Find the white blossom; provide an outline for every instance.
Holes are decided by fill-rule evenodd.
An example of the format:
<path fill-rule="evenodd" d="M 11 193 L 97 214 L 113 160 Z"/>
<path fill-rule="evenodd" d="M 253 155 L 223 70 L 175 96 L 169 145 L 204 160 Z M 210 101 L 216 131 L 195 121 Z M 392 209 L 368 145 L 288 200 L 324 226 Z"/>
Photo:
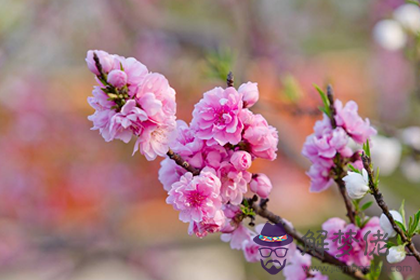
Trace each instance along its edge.
<path fill-rule="evenodd" d="M 404 260 L 406 256 L 405 246 L 403 245 L 399 245 L 401 246 L 395 246 L 390 248 L 387 257 L 386 257 L 388 262 L 391 263 L 398 263 Z"/>
<path fill-rule="evenodd" d="M 351 199 L 359 199 L 363 197 L 369 189 L 368 184 L 368 176 L 367 172 L 364 168 L 361 174 L 354 172 L 348 172 L 348 176 L 347 174 L 343 179 L 345 183 L 348 194 Z"/>
<path fill-rule="evenodd" d="M 382 214 L 380 218 L 380 226 L 385 233 L 387 233 L 389 238 L 393 237 L 397 234 L 395 230 L 393 228 L 390 222 L 386 216 L 385 214 Z M 403 223 L 403 220 L 401 215 L 398 211 L 392 210 L 390 212 L 391 216 L 392 214 L 393 219 L 401 223 Z"/>

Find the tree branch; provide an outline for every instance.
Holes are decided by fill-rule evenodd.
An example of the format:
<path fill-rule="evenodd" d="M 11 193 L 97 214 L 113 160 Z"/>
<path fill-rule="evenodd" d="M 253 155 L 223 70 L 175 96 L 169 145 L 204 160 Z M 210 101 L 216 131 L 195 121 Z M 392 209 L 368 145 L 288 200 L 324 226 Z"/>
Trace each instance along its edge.
<path fill-rule="evenodd" d="M 191 172 L 194 176 L 199 175 L 200 171 L 201 170 L 197 169 L 189 164 L 188 162 L 184 160 L 181 156 L 170 149 L 169 150 L 167 153 L 168 157 L 173 160 L 180 166 L 187 170 L 189 172 Z"/>
<path fill-rule="evenodd" d="M 362 155 L 362 159 L 364 167 L 368 174 L 369 183 L 369 187 L 378 205 L 382 211 L 388 219 L 391 224 L 393 228 L 401 238 L 404 243 L 407 243 L 406 246 L 420 264 L 420 253 L 416 249 L 414 245 L 411 240 L 406 237 L 402 229 L 396 224 L 392 215 L 389 211 L 389 209 L 386 203 L 383 198 L 382 194 L 377 186 L 375 186 L 373 178 L 374 178 L 372 169 L 371 168 L 371 159 L 367 155 L 363 153 Z"/>
<path fill-rule="evenodd" d="M 346 208 L 347 212 L 347 216 L 351 223 L 355 224 L 355 212 L 353 206 L 349 197 L 346 190 L 344 181 L 342 180 L 346 175 L 342 158 L 339 154 L 336 158 L 336 165 L 335 176 L 334 180 L 338 187 L 343 198 Z M 335 129 L 337 126 L 335 119 L 336 111 L 334 105 L 334 98 L 332 86 L 328 84 L 327 89 L 327 97 L 330 103 L 329 107 L 331 114 L 330 119 L 332 127 Z"/>
<path fill-rule="evenodd" d="M 271 212 L 266 208 L 266 204 L 268 200 L 261 200 L 261 203 L 259 204 L 253 199 L 251 199 L 251 206 L 257 215 L 261 216 L 269 221 L 274 224 L 282 223 L 287 233 L 294 238 L 295 241 L 302 244 L 305 244 L 304 240 L 303 235 L 294 228 L 290 226 L 279 216 Z M 359 280 L 366 279 L 363 273 L 356 267 L 348 266 L 343 262 L 337 259 L 325 251 L 323 256 L 319 253 L 312 251 L 306 253 L 320 260 L 321 262 L 330 264 L 340 268 L 342 272 L 354 278 Z M 302 251 L 302 248 L 298 245 L 298 249 Z"/>

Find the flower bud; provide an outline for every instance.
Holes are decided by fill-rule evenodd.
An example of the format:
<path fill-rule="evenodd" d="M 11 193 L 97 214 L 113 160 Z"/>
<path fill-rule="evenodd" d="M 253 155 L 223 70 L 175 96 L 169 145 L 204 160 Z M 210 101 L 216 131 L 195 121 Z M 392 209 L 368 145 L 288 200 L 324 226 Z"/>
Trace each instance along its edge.
<path fill-rule="evenodd" d="M 231 157 L 230 161 L 235 168 L 239 171 L 243 171 L 248 169 L 249 168 L 250 168 L 252 162 L 252 158 L 250 154 L 248 152 L 244 151 L 235 151 Z"/>
<path fill-rule="evenodd" d="M 117 69 L 115 70 L 110 71 L 107 78 L 107 82 L 115 87 L 120 88 L 127 84 L 127 75 L 124 71 L 118 70 Z"/>
<path fill-rule="evenodd" d="M 260 173 L 255 175 L 254 175 L 250 183 L 250 187 L 251 191 L 255 193 L 262 198 L 267 198 L 271 192 L 272 186 L 270 179 L 264 174 Z"/>
<path fill-rule="evenodd" d="M 396 232 L 393 228 L 390 222 L 386 216 L 385 214 L 382 214 L 380 218 L 380 225 L 382 229 L 385 233 L 387 233 L 389 238 L 393 237 L 397 234 Z M 403 223 L 402 217 L 398 211 L 392 210 L 390 212 L 391 216 L 392 214 L 393 219 L 399 222 Z"/>
<path fill-rule="evenodd" d="M 100 75 L 99 71 L 96 66 L 96 62 L 94 60 L 94 53 L 96 53 L 98 57 L 104 73 L 108 73 L 113 68 L 114 64 L 114 59 L 113 55 L 111 55 L 104 51 L 98 50 L 90 50 L 87 52 L 87 56 L 85 60 L 90 71 L 96 75 Z"/>
<path fill-rule="evenodd" d="M 252 106 L 258 101 L 259 97 L 259 93 L 257 85 L 257 83 L 247 82 L 246 84 L 242 84 L 238 89 L 238 92 L 242 94 L 243 96 L 242 101 L 243 99 L 244 104 L 244 108 L 248 108 Z"/>
<path fill-rule="evenodd" d="M 364 168 L 361 174 L 354 172 L 348 172 L 348 176 L 347 174 L 343 179 L 345 183 L 348 194 L 351 199 L 359 199 L 363 197 L 369 189 L 368 184 L 368 176 L 367 172 Z"/>
<path fill-rule="evenodd" d="M 395 246 L 390 248 L 387 257 L 386 257 L 388 262 L 391 263 L 398 263 L 404 260 L 406 256 L 405 246 L 403 245 L 399 245 L 401 246 Z"/>

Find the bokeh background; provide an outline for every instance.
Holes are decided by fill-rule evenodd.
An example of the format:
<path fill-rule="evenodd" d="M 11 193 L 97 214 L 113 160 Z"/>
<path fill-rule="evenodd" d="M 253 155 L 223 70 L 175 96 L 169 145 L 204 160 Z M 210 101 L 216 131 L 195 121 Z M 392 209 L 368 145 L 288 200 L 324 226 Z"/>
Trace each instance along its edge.
<path fill-rule="evenodd" d="M 151 70 L 164 74 L 177 93 L 178 117 L 189 122 L 194 105 L 204 92 L 217 85 L 225 85 L 224 78 L 229 69 L 234 72 L 236 85 L 249 80 L 259 83 L 260 101 L 253 109 L 261 113 L 278 129 L 280 138 L 278 159 L 274 162 L 256 161 L 251 170 L 267 172 L 274 184 L 269 207 L 293 223 L 300 231 L 317 230 L 326 219 L 336 216 L 345 218 L 345 207 L 335 186 L 320 194 L 309 193 L 309 178 L 304 174 L 311 164 L 300 155 L 302 144 L 320 115 L 317 111 L 320 101 L 312 84 L 332 84 L 337 97 L 344 101 L 354 100 L 359 103 L 360 114 L 369 118 L 382 135 L 393 138 L 381 138 L 376 146 L 378 163 L 385 171 L 381 177 L 381 187 L 390 206 L 398 210 L 403 197 L 406 201 L 406 210 L 410 215 L 420 208 L 420 168 L 419 157 L 420 143 L 419 52 L 411 35 L 403 48 L 390 50 L 374 41 L 373 30 L 378 21 L 389 18 L 403 0 L 319 0 L 315 1 L 293 0 L 174 0 L 60 0 L 0 0 L 0 279 L 63 280 L 201 279 L 282 279 L 282 275 L 270 276 L 257 264 L 246 263 L 241 252 L 231 250 L 228 244 L 221 242 L 218 234 L 201 239 L 187 234 L 187 225 L 178 220 L 178 213 L 165 203 L 166 194 L 157 178 L 159 160 L 148 162 L 138 154 L 131 156 L 133 142 L 127 145 L 118 141 L 105 143 L 97 131 L 91 131 L 87 116 L 94 112 L 86 102 L 95 80 L 83 61 L 88 49 L 100 49 L 126 56 L 134 56 Z M 417 263 L 408 257 L 402 265 L 412 265 L 412 271 L 402 273 L 419 278 L 420 271 Z M 386 265 L 381 279 L 387 279 L 392 266 Z M 379 210 L 375 205 L 368 215 L 379 215 Z M 329 279 L 349 279 L 339 273 Z"/>

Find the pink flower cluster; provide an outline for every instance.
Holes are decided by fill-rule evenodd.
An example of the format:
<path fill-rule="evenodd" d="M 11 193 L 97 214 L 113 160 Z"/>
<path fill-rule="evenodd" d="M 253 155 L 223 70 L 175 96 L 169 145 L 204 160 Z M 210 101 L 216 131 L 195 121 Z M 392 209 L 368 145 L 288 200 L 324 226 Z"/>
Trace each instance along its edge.
<path fill-rule="evenodd" d="M 367 139 L 376 134 L 376 130 L 371 126 L 368 119 L 364 120 L 358 115 L 356 103 L 352 101 L 348 102 L 343 108 L 341 101 L 336 100 L 334 105 L 336 113 L 334 117 L 337 127 L 333 129 L 330 119 L 324 114 L 323 119 L 316 122 L 313 135 L 308 136 L 302 150 L 302 154 L 310 160 L 313 164 L 307 173 L 311 180 L 311 184 L 310 191 L 315 192 L 320 192 L 326 189 L 331 185 L 333 181 L 330 175 L 331 169 L 334 165 L 334 159 L 338 153 L 344 158 L 349 158 L 353 155 L 353 151 L 349 146 L 349 141 L 351 137 L 357 144 L 361 144 L 365 143 Z M 357 167 L 362 168 L 361 161 L 352 163 Z"/>
<path fill-rule="evenodd" d="M 295 250 L 291 254 L 291 259 L 288 261 L 288 265 L 284 268 L 283 273 L 286 280 L 329 280 L 328 276 L 324 275 L 318 271 L 310 271 L 311 261 L 311 256 L 307 254 L 302 255 L 301 251 Z"/>
<path fill-rule="evenodd" d="M 328 232 L 327 237 L 325 241 L 329 243 L 328 247 L 329 249 L 328 253 L 334 256 L 341 255 L 338 259 L 344 262 L 348 265 L 369 266 L 375 254 L 378 255 L 378 249 L 383 253 L 385 244 L 385 242 L 381 241 L 376 244 L 370 241 L 377 240 L 373 235 L 379 231 L 383 235 L 384 233 L 380 226 L 378 217 L 372 217 L 361 229 L 352 223 L 348 224 L 343 220 L 339 218 L 332 218 L 328 220 L 322 225 L 322 229 Z M 338 233 L 340 230 L 344 235 L 339 238 L 333 233 Z M 357 233 L 350 238 L 349 231 Z M 345 254 L 343 253 L 350 249 L 349 254 Z M 364 240 L 365 234 L 367 237 L 367 242 Z M 351 244 L 351 248 L 347 244 Z M 367 254 L 365 254 L 365 250 L 367 250 Z M 370 252 L 374 252 L 372 256 Z"/>
<path fill-rule="evenodd" d="M 158 156 L 165 156 L 168 150 L 170 134 L 176 129 L 176 114 L 175 91 L 170 87 L 166 78 L 161 74 L 149 72 L 145 65 L 131 57 L 127 58 L 117 55 L 111 55 L 104 51 L 95 51 L 89 50 L 86 59 L 89 70 L 96 75 L 96 79 L 99 85 L 93 88 L 93 97 L 88 97 L 88 102 L 95 110 L 94 114 L 88 117 L 93 123 L 93 130 L 98 130 L 107 142 L 118 138 L 127 144 L 134 135 L 137 139 L 135 144 L 134 153 L 138 150 L 149 160 L 153 160 Z M 94 60 L 94 52 L 98 57 L 103 70 L 101 74 Z"/>
<path fill-rule="evenodd" d="M 238 207 L 242 202 L 250 184 L 250 190 L 263 198 L 267 198 L 273 185 L 265 174 L 253 174 L 248 171 L 254 159 L 259 158 L 274 160 L 276 156 L 278 137 L 276 129 L 268 124 L 262 116 L 252 113 L 248 108 L 255 103 L 258 98 L 258 89 L 255 83 L 248 83 L 241 86 L 239 91 L 232 87 L 224 89 L 217 88 L 205 93 L 200 102 L 196 104 L 193 114 L 193 118 L 190 125 L 180 120 L 177 121 L 176 133 L 169 144 L 172 150 L 177 153 L 192 166 L 200 170 L 200 174 L 194 177 L 170 159 L 164 159 L 161 163 L 161 168 L 159 172 L 159 179 L 169 195 L 167 202 L 180 212 L 180 220 L 190 223 L 189 233 L 202 237 L 208 233 L 217 231 L 230 232 L 236 228 L 238 223 L 235 219 L 241 212 Z M 210 197 L 210 187 L 202 182 L 211 175 L 212 180 L 207 183 L 212 184 Z M 184 213 L 196 213 L 188 216 Z"/>

